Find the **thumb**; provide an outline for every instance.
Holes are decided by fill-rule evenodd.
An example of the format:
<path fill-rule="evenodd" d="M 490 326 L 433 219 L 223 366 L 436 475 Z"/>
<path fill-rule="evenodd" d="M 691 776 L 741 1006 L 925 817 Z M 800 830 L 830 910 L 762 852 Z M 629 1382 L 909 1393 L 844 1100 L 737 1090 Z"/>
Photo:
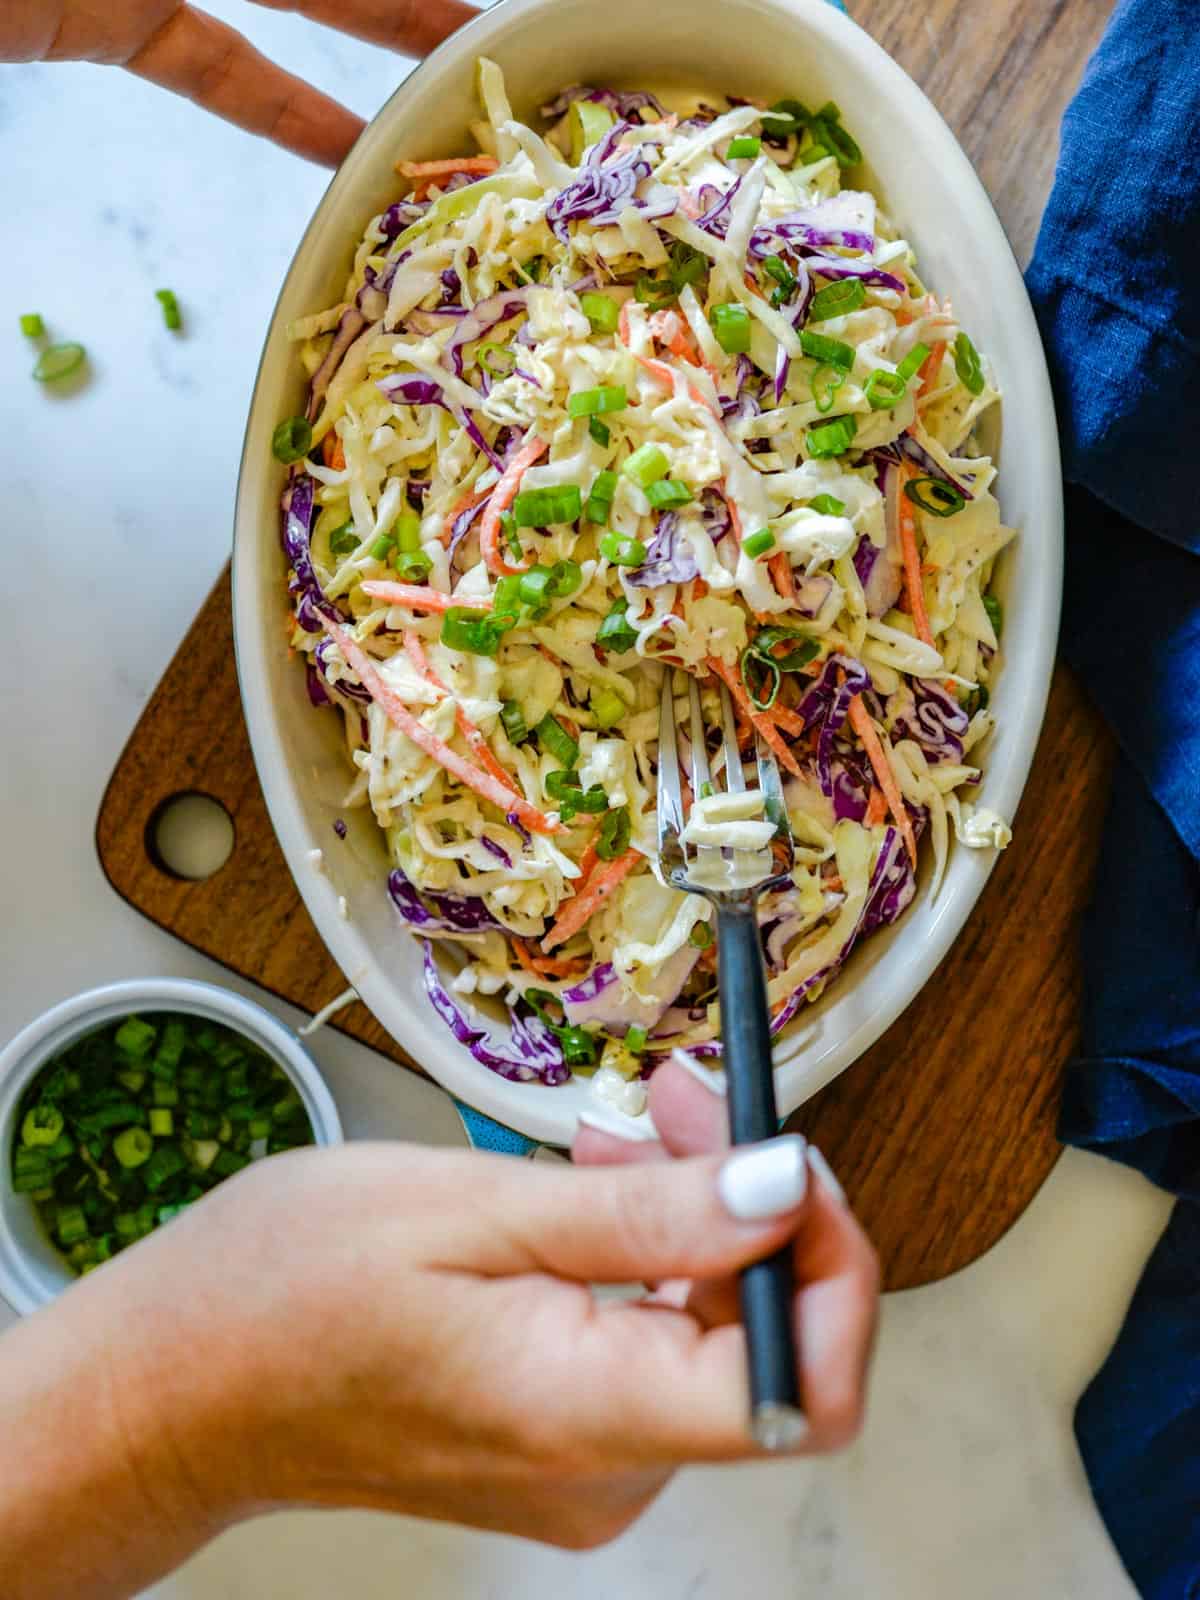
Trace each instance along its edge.
<path fill-rule="evenodd" d="M 794 1231 L 805 1197 L 808 1168 L 805 1139 L 791 1134 L 722 1154 L 673 1161 L 579 1169 L 546 1164 L 512 1164 L 502 1185 L 495 1184 L 496 1170 L 489 1170 L 487 1229 L 472 1252 L 472 1264 L 487 1273 L 506 1274 L 538 1270 L 582 1281 L 610 1282 L 685 1277 L 712 1277 L 734 1271 L 778 1248 Z"/>

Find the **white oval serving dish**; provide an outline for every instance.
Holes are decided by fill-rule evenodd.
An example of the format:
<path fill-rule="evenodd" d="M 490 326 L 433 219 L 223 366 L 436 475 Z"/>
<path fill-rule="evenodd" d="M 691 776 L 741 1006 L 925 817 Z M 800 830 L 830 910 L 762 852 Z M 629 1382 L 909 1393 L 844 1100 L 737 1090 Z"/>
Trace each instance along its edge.
<path fill-rule="evenodd" d="M 337 720 L 310 709 L 303 674 L 284 649 L 284 562 L 277 533 L 282 474 L 269 448 L 277 421 L 302 409 L 302 378 L 284 331 L 288 322 L 336 300 L 365 222 L 398 195 L 392 163 L 399 157 L 426 159 L 470 148 L 464 130 L 474 115 L 474 61 L 482 53 L 502 64 L 516 115 L 529 117 L 539 103 L 572 81 L 646 87 L 648 63 L 672 63 L 672 73 L 652 72 L 653 87 L 798 97 L 813 105 L 834 98 L 866 156 L 871 183 L 899 228 L 916 246 L 921 276 L 946 297 L 994 364 L 1004 396 L 1000 506 L 1020 537 L 1002 556 L 997 580 L 1006 615 L 1005 661 L 992 700 L 999 724 L 988 748 L 979 801 L 1011 818 L 1021 796 L 1042 721 L 1052 671 L 1060 602 L 1062 549 L 1061 481 L 1054 412 L 1043 353 L 1020 273 L 995 212 L 969 161 L 931 103 L 880 46 L 825 0 L 741 0 L 735 5 L 686 0 L 505 0 L 447 41 L 410 76 L 373 121 L 329 186 L 296 252 L 268 333 L 249 416 L 237 504 L 234 561 L 235 634 L 244 707 L 260 779 L 282 848 L 317 927 L 350 982 L 400 1045 L 457 1097 L 534 1138 L 566 1145 L 592 1096 L 586 1082 L 556 1088 L 508 1083 L 476 1063 L 434 1014 L 421 986 L 421 946 L 402 928 L 387 896 L 384 841 L 367 811 L 350 812 L 344 843 L 332 831 L 348 781 Z M 790 1111 L 857 1058 L 908 1005 L 951 947 L 992 870 L 993 853 L 956 848 L 936 903 L 921 892 L 906 916 L 856 950 L 842 978 L 782 1036 L 776 1051 L 779 1108 Z"/>

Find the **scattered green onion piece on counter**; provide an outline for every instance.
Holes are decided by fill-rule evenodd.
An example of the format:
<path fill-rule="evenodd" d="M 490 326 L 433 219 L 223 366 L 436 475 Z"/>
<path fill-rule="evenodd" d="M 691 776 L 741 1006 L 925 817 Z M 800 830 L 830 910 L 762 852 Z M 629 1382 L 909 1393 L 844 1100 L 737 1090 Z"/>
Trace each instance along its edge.
<path fill-rule="evenodd" d="M 272 438 L 272 451 L 276 459 L 285 464 L 291 464 L 306 457 L 312 448 L 313 437 L 311 424 L 304 417 L 294 416 L 283 421 L 275 428 Z"/>
<path fill-rule="evenodd" d="M 997 640 L 1001 637 L 1003 629 L 1003 608 L 1000 601 L 996 597 L 989 594 L 982 597 L 982 603 L 990 621 Z"/>
<path fill-rule="evenodd" d="M 845 372 L 831 367 L 819 366 L 814 370 L 810 383 L 810 388 L 814 403 L 822 414 L 831 410 L 837 395 L 845 380 Z M 822 379 L 827 372 L 830 376 L 822 388 Z"/>
<path fill-rule="evenodd" d="M 637 640 L 637 633 L 628 622 L 626 616 L 628 602 L 623 598 L 619 598 L 602 621 L 598 630 L 595 643 L 603 649 L 619 654 L 625 653 L 634 646 Z"/>
<path fill-rule="evenodd" d="M 925 476 L 907 480 L 904 485 L 904 494 L 913 503 L 925 511 L 940 518 L 952 516 L 963 508 L 965 499 L 961 492 L 953 485 L 932 477 Z"/>
<path fill-rule="evenodd" d="M 712 931 L 706 922 L 696 922 L 689 933 L 689 942 L 693 948 L 706 949 L 713 943 Z"/>
<path fill-rule="evenodd" d="M 629 847 L 632 831 L 630 814 L 627 805 L 606 812 L 602 820 L 595 846 L 597 855 L 602 860 L 613 860 L 624 854 Z"/>
<path fill-rule="evenodd" d="M 872 410 L 891 410 L 907 395 L 907 385 L 898 373 L 889 372 L 884 369 L 876 369 L 871 372 L 864 387 L 864 394 Z"/>
<path fill-rule="evenodd" d="M 582 494 L 577 484 L 550 486 L 524 491 L 514 498 L 511 509 L 516 527 L 543 527 L 575 521 L 582 513 Z"/>
<path fill-rule="evenodd" d="M 42 351 L 33 369 L 33 377 L 40 382 L 56 382 L 72 375 L 82 367 L 86 354 L 83 346 L 75 342 L 54 344 Z"/>
<path fill-rule="evenodd" d="M 568 414 L 573 418 L 625 410 L 629 402 L 624 385 L 611 385 L 575 392 L 568 397 Z"/>
<path fill-rule="evenodd" d="M 608 520 L 618 481 L 616 471 L 609 469 L 605 469 L 598 473 L 590 489 L 586 506 L 586 515 L 588 520 L 594 523 L 602 523 Z"/>
<path fill-rule="evenodd" d="M 644 1051 L 648 1036 L 648 1030 L 643 1026 L 634 1024 L 629 1026 L 624 1037 L 624 1046 L 631 1054 L 638 1055 Z"/>
<path fill-rule="evenodd" d="M 579 747 L 575 740 L 552 714 L 547 714 L 537 725 L 534 731 L 543 750 L 561 762 L 565 768 L 572 768 L 578 763 Z"/>
<path fill-rule="evenodd" d="M 626 477 L 644 490 L 652 483 L 666 477 L 669 470 L 669 462 L 661 448 L 651 443 L 646 443 L 633 452 L 624 463 L 621 470 Z"/>
<path fill-rule="evenodd" d="M 39 1104 L 30 1109 L 26 1114 L 21 1124 L 21 1142 L 26 1148 L 53 1147 L 63 1132 L 65 1123 L 61 1111 L 53 1105 Z"/>
<path fill-rule="evenodd" d="M 43 337 L 45 330 L 43 319 L 39 313 L 27 313 L 20 316 L 19 322 L 21 334 L 29 338 L 34 339 Z"/>
<path fill-rule="evenodd" d="M 687 485 L 677 480 L 663 479 L 649 485 L 645 490 L 646 496 L 652 508 L 660 510 L 679 508 L 689 503 L 693 497 Z"/>
<path fill-rule="evenodd" d="M 502 703 L 500 715 L 506 736 L 515 745 L 522 743 L 528 736 L 528 730 L 520 704 L 514 700 L 509 700 Z"/>
<path fill-rule="evenodd" d="M 977 395 L 982 392 L 985 381 L 979 355 L 969 336 L 961 330 L 956 337 L 954 345 L 954 359 L 956 372 L 960 380 L 972 395 Z"/>
<path fill-rule="evenodd" d="M 866 298 L 866 287 L 860 279 L 850 278 L 829 283 L 816 292 L 809 306 L 808 317 L 809 321 L 822 321 L 849 314 L 861 307 Z"/>
<path fill-rule="evenodd" d="M 113 1140 L 113 1154 L 124 1169 L 135 1169 L 146 1163 L 154 1152 L 155 1146 L 153 1135 L 141 1126 L 132 1126 L 127 1128 Z"/>
<path fill-rule="evenodd" d="M 433 564 L 431 557 L 423 550 L 395 552 L 393 564 L 399 576 L 405 581 L 411 583 L 419 582 L 428 576 Z"/>
<path fill-rule="evenodd" d="M 732 160 L 739 159 L 753 159 L 759 155 L 761 147 L 761 139 L 755 136 L 739 136 L 732 139 L 726 151 L 726 159 Z"/>
<path fill-rule="evenodd" d="M 498 653 L 503 629 L 496 626 L 492 616 L 483 616 L 477 611 L 459 607 L 451 607 L 444 613 L 440 637 L 441 642 L 448 647 L 464 653 L 491 657 Z"/>
<path fill-rule="evenodd" d="M 588 421 L 588 428 L 589 436 L 597 443 L 603 447 L 607 447 L 611 441 L 611 430 L 596 416 L 591 416 Z"/>
<path fill-rule="evenodd" d="M 604 334 L 611 334 L 617 330 L 619 318 L 619 308 L 615 300 L 605 294 L 594 291 L 587 291 L 580 296 L 580 306 L 593 332 Z"/>
<path fill-rule="evenodd" d="M 929 346 L 918 342 L 898 364 L 896 368 L 896 375 L 905 383 L 911 380 L 916 374 L 930 354 Z"/>
<path fill-rule="evenodd" d="M 735 301 L 713 307 L 709 314 L 709 321 L 718 344 L 726 354 L 736 355 L 745 353 L 750 349 L 751 335 L 750 314 L 746 307 Z"/>
<path fill-rule="evenodd" d="M 620 694 L 608 688 L 601 688 L 593 692 L 590 698 L 590 709 L 600 729 L 606 730 L 620 723 L 627 713 L 626 703 Z"/>
<path fill-rule="evenodd" d="M 624 538 L 613 532 L 609 531 L 603 534 L 599 541 L 599 548 L 602 555 L 614 565 L 636 567 L 642 565 L 646 557 L 646 546 L 643 541 L 634 537 Z"/>
<path fill-rule="evenodd" d="M 155 297 L 161 306 L 164 323 L 169 330 L 176 331 L 182 327 L 182 319 L 176 296 L 172 290 L 165 288 L 155 290 Z"/>
<path fill-rule="evenodd" d="M 511 375 L 516 365 L 516 356 L 509 347 L 496 341 L 488 341 L 477 346 L 476 360 L 491 376 L 501 379 Z"/>
<path fill-rule="evenodd" d="M 857 422 L 853 414 L 846 414 L 809 429 L 805 440 L 809 457 L 814 459 L 831 458 L 844 453 L 852 443 L 857 433 Z"/>
<path fill-rule="evenodd" d="M 775 703 L 782 681 L 782 674 L 779 666 L 771 656 L 758 653 L 749 645 L 742 653 L 740 660 L 741 677 L 752 705 L 757 711 L 766 711 Z"/>
<path fill-rule="evenodd" d="M 774 548 L 776 543 L 774 534 L 767 528 L 763 528 L 744 539 L 742 546 L 744 553 L 753 560 Z"/>
<path fill-rule="evenodd" d="M 843 516 L 846 510 L 845 503 L 836 497 L 827 493 L 822 493 L 813 497 L 809 502 L 810 508 L 822 514 L 837 516 Z"/>
<path fill-rule="evenodd" d="M 334 555 L 343 555 L 356 551 L 360 543 L 352 521 L 347 521 L 329 533 L 329 545 L 330 553 Z"/>
<path fill-rule="evenodd" d="M 804 354 L 824 365 L 828 365 L 840 371 L 847 372 L 853 367 L 855 352 L 851 346 L 843 342 L 803 329 L 800 334 L 800 342 Z"/>

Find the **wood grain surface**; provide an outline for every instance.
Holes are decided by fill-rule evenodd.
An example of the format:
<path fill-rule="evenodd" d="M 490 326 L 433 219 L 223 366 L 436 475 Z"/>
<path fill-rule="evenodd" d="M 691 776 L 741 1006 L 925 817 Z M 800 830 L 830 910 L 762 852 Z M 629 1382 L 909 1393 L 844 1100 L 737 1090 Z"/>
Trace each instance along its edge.
<path fill-rule="evenodd" d="M 1075 943 L 1102 822 L 1111 752 L 1108 736 L 1071 676 L 1060 667 L 1012 848 L 1002 857 L 959 943 L 926 989 L 874 1048 L 791 1119 L 825 1151 L 881 1251 L 887 1287 L 900 1289 L 937 1279 L 977 1258 L 1019 1217 L 1057 1157 L 1053 1130 L 1060 1072 L 1075 1042 L 1078 983 Z M 267 817 L 238 706 L 227 571 L 218 582 L 135 729 L 108 785 L 97 823 L 97 849 L 110 883 L 128 902 L 169 932 L 279 996 L 313 1012 L 346 986 L 300 902 Z M 918 10 L 899 0 L 857 0 L 852 12 L 924 87 L 975 160 L 1022 262 L 1028 258 L 1053 171 L 1059 118 L 1112 7 L 1092 0 L 1014 0 L 1005 6 L 932 1 Z M 161 870 L 147 848 L 148 829 L 162 801 L 189 790 L 214 796 L 234 818 L 236 841 L 229 863 L 207 882 L 186 882 Z M 354 1004 L 334 1024 L 403 1065 L 411 1065 L 364 1007 Z"/>

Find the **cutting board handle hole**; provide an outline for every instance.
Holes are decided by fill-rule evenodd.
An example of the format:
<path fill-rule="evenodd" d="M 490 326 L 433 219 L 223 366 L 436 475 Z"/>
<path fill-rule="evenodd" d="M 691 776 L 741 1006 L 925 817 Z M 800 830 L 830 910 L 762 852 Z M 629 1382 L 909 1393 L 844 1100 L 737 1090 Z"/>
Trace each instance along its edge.
<path fill-rule="evenodd" d="M 183 791 L 169 796 L 158 804 L 146 824 L 144 842 L 149 859 L 161 872 L 174 879 L 197 882 L 211 878 L 225 866 L 233 852 L 235 841 L 235 826 L 230 813 L 220 801 L 199 791 Z"/>

